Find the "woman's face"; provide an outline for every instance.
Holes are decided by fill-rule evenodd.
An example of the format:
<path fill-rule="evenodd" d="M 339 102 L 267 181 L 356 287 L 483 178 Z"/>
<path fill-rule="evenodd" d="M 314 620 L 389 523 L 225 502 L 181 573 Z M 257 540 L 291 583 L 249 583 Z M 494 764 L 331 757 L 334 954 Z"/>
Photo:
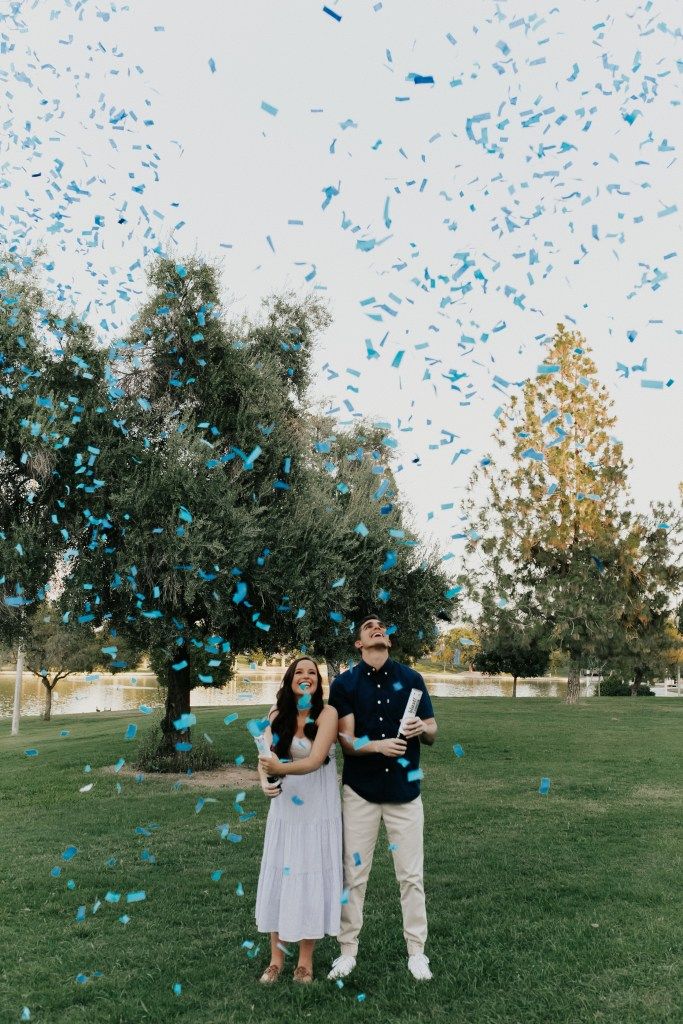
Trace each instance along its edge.
<path fill-rule="evenodd" d="M 318 684 L 318 677 L 317 668 L 314 662 L 309 659 L 302 659 L 297 665 L 295 669 L 292 681 L 292 690 L 296 696 L 311 695 L 316 691 Z"/>

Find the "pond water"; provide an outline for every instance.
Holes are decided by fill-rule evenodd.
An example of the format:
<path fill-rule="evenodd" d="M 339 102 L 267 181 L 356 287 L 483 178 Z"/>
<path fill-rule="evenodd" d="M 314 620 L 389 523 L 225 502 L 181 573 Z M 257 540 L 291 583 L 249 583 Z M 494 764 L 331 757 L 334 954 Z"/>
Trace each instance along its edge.
<path fill-rule="evenodd" d="M 121 673 L 114 676 L 102 673 L 90 682 L 76 675 L 60 681 L 53 692 L 52 715 L 133 710 L 144 704 L 152 708 L 163 707 L 164 693 L 151 673 L 138 672 L 130 675 Z M 276 669 L 240 673 L 223 689 L 200 687 L 191 692 L 192 707 L 207 706 L 254 705 L 272 703 L 281 680 L 282 673 Z M 441 697 L 512 697 L 512 680 L 507 677 L 483 677 L 475 675 L 427 674 L 424 679 L 431 695 Z M 561 677 L 518 681 L 517 693 L 520 698 L 539 697 L 565 697 L 566 681 Z M 41 682 L 32 675 L 23 675 L 21 715 L 40 715 L 43 711 L 45 690 Z M 14 672 L 4 671 L 0 673 L 0 718 L 11 717 L 14 687 Z M 582 680 L 582 693 L 589 695 L 595 691 L 593 685 Z M 657 688 L 657 693 L 665 693 L 664 688 Z"/>

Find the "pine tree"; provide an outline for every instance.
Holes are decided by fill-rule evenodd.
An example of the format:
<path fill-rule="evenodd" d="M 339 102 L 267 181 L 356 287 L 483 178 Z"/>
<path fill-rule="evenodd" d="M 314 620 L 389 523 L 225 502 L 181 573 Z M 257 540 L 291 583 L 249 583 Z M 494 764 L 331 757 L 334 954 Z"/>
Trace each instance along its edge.
<path fill-rule="evenodd" d="M 544 624 L 548 641 L 569 658 L 568 703 L 578 700 L 581 667 L 613 647 L 618 629 L 617 620 L 624 598 L 618 566 L 619 544 L 630 521 L 626 476 L 627 465 L 620 442 L 610 434 L 615 422 L 606 388 L 598 382 L 596 369 L 583 336 L 559 325 L 538 372 L 501 413 L 495 439 L 497 454 L 483 460 L 471 479 L 468 509 L 471 524 L 466 550 L 470 572 L 465 581 L 473 598 L 480 601 L 485 593 L 507 604 L 511 614 L 523 607 L 530 618 Z"/>

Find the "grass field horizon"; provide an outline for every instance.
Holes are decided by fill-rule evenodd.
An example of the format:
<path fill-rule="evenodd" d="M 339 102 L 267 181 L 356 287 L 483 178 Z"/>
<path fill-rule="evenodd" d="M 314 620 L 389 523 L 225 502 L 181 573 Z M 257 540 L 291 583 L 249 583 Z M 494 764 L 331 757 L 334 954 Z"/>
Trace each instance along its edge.
<path fill-rule="evenodd" d="M 136 1024 L 141 1021 L 288 1024 L 297 1020 L 447 1021 L 451 1024 L 673 1024 L 680 1021 L 680 703 L 675 699 L 590 698 L 571 708 L 558 699 L 463 698 L 434 698 L 439 733 L 435 747 L 423 749 L 428 947 L 434 981 L 420 985 L 408 975 L 397 888 L 384 834 L 379 839 L 367 899 L 357 968 L 341 989 L 324 978 L 338 947 L 331 937 L 317 944 L 314 985 L 302 989 L 286 979 L 265 990 L 256 981 L 268 961 L 268 939 L 255 931 L 253 914 L 267 803 L 259 789 L 244 787 L 246 798 L 235 806 L 238 787 L 201 789 L 201 779 L 176 787 L 168 777 L 145 774 L 142 782 L 110 770 L 121 756 L 130 764 L 150 719 L 133 712 L 64 715 L 48 724 L 35 717 L 22 719 L 20 736 L 10 738 L 8 721 L 0 733 L 0 827 L 5 853 L 2 881 L 0 1021 L 18 1021 L 26 1005 L 34 1023 Z M 244 769 L 256 766 L 255 748 L 244 723 L 266 709 L 248 706 L 226 727 L 224 707 L 198 708 L 197 734 L 208 733 L 227 764 L 244 755 Z M 135 741 L 123 741 L 130 722 L 140 726 Z M 537 791 L 543 776 L 552 780 L 547 797 Z M 126 894 L 142 893 L 145 901 L 126 903 Z M 79 850 L 72 860 L 61 859 L 69 845 Z M 257 816 L 240 822 L 237 807 Z M 233 839 L 220 838 L 224 823 Z"/>

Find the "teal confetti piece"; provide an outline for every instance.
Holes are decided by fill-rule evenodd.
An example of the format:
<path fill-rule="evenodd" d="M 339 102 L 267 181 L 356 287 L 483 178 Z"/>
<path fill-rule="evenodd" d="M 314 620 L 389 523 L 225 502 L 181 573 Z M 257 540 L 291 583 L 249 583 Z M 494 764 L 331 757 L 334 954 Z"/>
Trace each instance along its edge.
<path fill-rule="evenodd" d="M 244 896 L 244 890 L 242 882 L 238 882 L 235 892 L 238 897 L 240 897 Z"/>
<path fill-rule="evenodd" d="M 208 65 L 212 73 L 216 73 L 216 63 L 213 57 L 210 57 L 208 61 Z"/>
<path fill-rule="evenodd" d="M 293 803 L 297 806 L 300 806 L 304 804 L 304 800 L 300 797 L 297 795 L 293 795 L 291 799 Z"/>
<path fill-rule="evenodd" d="M 39 752 L 37 749 L 33 748 L 29 748 L 29 749 L 24 750 L 24 754 L 29 757 L 35 757 L 39 756 Z"/>
<path fill-rule="evenodd" d="M 272 116 L 276 116 L 278 112 L 278 108 L 277 108 L 266 102 L 262 100 L 261 105 L 261 109 Z"/>
<path fill-rule="evenodd" d="M 141 902 L 146 900 L 146 891 L 133 891 L 126 894 L 126 903 L 134 903 Z"/>
<path fill-rule="evenodd" d="M 464 756 L 464 750 L 460 743 L 456 743 L 453 747 L 453 751 L 456 757 L 460 758 Z"/>
<path fill-rule="evenodd" d="M 422 769 L 418 768 L 407 772 L 407 778 L 408 782 L 412 782 L 421 780 L 425 777 Z"/>
<path fill-rule="evenodd" d="M 217 883 L 221 879 L 223 872 L 222 870 L 216 870 L 211 873 L 211 880 Z"/>
<path fill-rule="evenodd" d="M 66 848 L 63 852 L 61 856 L 64 861 L 69 861 L 73 859 L 79 852 L 77 847 L 71 845 Z"/>
<path fill-rule="evenodd" d="M 238 713 L 231 713 L 224 718 L 224 724 L 229 725 L 233 722 L 237 720 L 239 717 Z"/>
<path fill-rule="evenodd" d="M 128 726 L 124 735 L 124 741 L 130 741 L 134 739 L 136 735 L 138 726 L 132 723 L 128 725 Z"/>
<path fill-rule="evenodd" d="M 357 851 L 352 854 L 354 864 L 356 867 L 361 866 L 362 861 L 360 855 Z"/>
<path fill-rule="evenodd" d="M 551 783 L 550 778 L 546 777 L 542 777 L 540 783 L 538 792 L 543 795 L 547 795 L 549 791 Z"/>
<path fill-rule="evenodd" d="M 114 766 L 114 771 L 118 773 L 122 768 L 125 764 L 125 759 L 121 757 L 117 761 Z"/>
<path fill-rule="evenodd" d="M 371 742 L 369 737 L 366 735 L 361 737 L 355 738 L 353 742 L 353 747 L 357 750 Z"/>
<path fill-rule="evenodd" d="M 173 984 L 172 989 L 173 993 L 177 996 L 180 996 L 182 993 L 182 987 L 181 983 L 177 982 Z"/>
<path fill-rule="evenodd" d="M 323 6 L 322 11 L 331 17 L 336 21 L 339 22 L 342 20 L 342 16 L 327 6 Z"/>

